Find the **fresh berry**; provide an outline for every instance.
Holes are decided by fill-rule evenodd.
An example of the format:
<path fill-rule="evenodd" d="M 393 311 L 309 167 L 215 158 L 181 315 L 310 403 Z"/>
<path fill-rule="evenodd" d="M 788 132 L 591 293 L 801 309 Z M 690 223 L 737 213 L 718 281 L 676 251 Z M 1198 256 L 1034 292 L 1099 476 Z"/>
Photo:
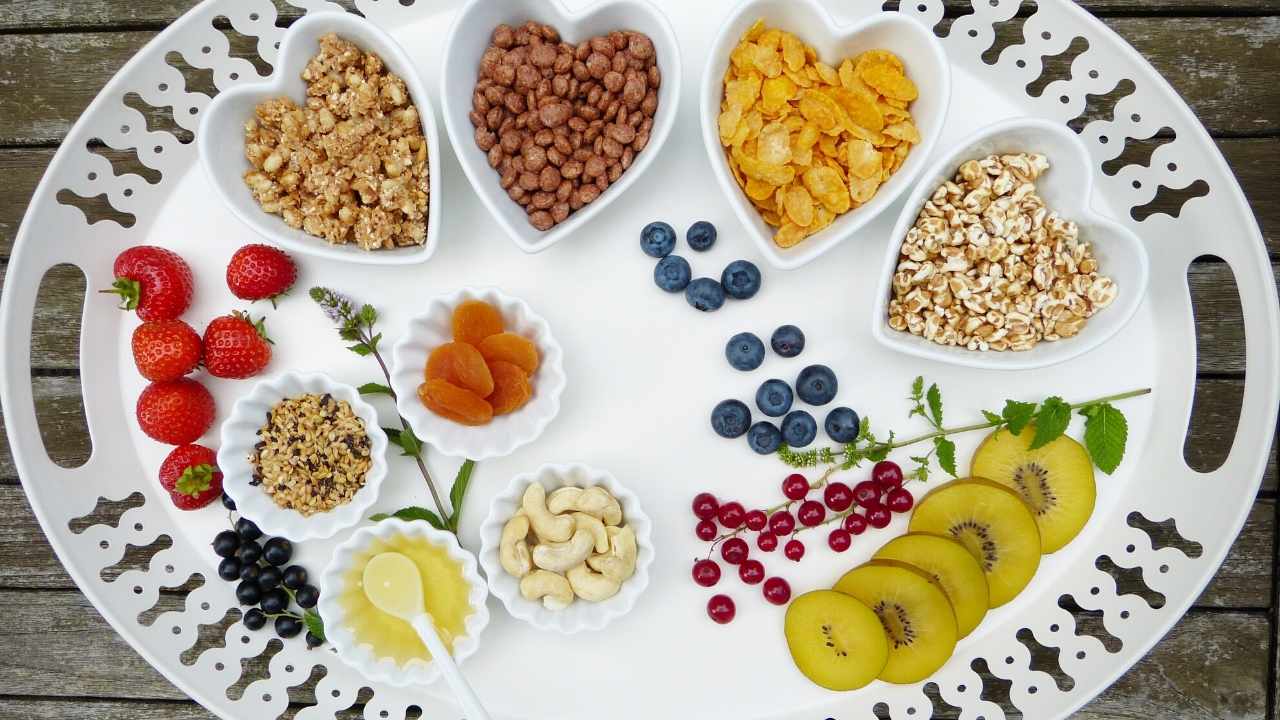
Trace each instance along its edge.
<path fill-rule="evenodd" d="M 805 347 L 805 334 L 795 325 L 783 325 L 776 329 L 771 337 L 771 346 L 775 353 L 784 358 L 790 358 L 798 356 Z"/>
<path fill-rule="evenodd" d="M 229 495 L 224 492 L 221 498 L 221 502 L 225 509 L 229 511 L 236 511 L 236 503 Z"/>
<path fill-rule="evenodd" d="M 213 397 L 203 385 L 189 378 L 180 378 L 175 380 L 152 383 L 143 390 L 138 399 L 135 410 L 139 426 L 146 435 L 159 442 L 175 445 L 183 445 L 194 442 L 208 430 L 215 418 L 215 406 Z"/>
<path fill-rule="evenodd" d="M 201 359 L 202 347 L 200 336 L 186 322 L 176 319 L 145 322 L 134 329 L 131 340 L 132 353 L 139 372 L 143 377 L 151 381 L 173 380 L 192 372 L 198 365 Z"/>
<path fill-rule="evenodd" d="M 710 493 L 703 492 L 695 496 L 692 502 L 692 509 L 694 516 L 701 520 L 706 520 L 716 517 L 719 506 L 717 499 Z"/>
<path fill-rule="evenodd" d="M 772 514 L 769 519 L 769 531 L 776 536 L 788 535 L 794 531 L 795 527 L 795 518 L 791 513 L 785 510 L 779 510 Z"/>
<path fill-rule="evenodd" d="M 753 559 L 748 559 L 739 566 L 739 577 L 744 584 L 753 585 L 758 584 L 764 581 L 765 577 L 765 570 L 764 566 L 760 561 Z"/>
<path fill-rule="evenodd" d="M 296 590 L 307 584 L 308 574 L 304 567 L 297 565 L 292 565 L 284 569 L 282 576 L 282 582 L 284 586 L 292 590 Z"/>
<path fill-rule="evenodd" d="M 218 565 L 217 572 L 220 578 L 226 581 L 234 581 L 240 579 L 242 564 L 235 556 L 223 558 Z"/>
<path fill-rule="evenodd" d="M 744 523 L 749 530 L 757 532 L 765 528 L 767 524 L 767 515 L 761 510 L 751 510 L 746 515 L 744 519 Z"/>
<path fill-rule="evenodd" d="M 716 405 L 711 414 L 711 425 L 714 432 L 722 437 L 731 439 L 739 437 L 748 431 L 751 423 L 751 415 L 748 406 L 740 401 L 731 399 L 722 401 Z"/>
<path fill-rule="evenodd" d="M 765 581 L 763 592 L 764 596 L 768 602 L 777 605 L 784 605 L 791 599 L 791 589 L 789 584 L 785 579 L 778 577 L 772 577 Z"/>
<path fill-rule="evenodd" d="M 235 523 L 235 530 L 242 540 L 255 540 L 262 536 L 261 530 L 249 519 L 241 517 Z"/>
<path fill-rule="evenodd" d="M 226 558 L 234 556 L 240 545 L 240 536 L 233 531 L 229 530 L 225 530 L 218 533 L 213 540 L 212 545 L 215 554 L 220 557 Z"/>
<path fill-rule="evenodd" d="M 777 548 L 778 542 L 778 537 L 771 532 L 762 532 L 757 537 L 757 548 L 764 552 L 772 552 Z"/>
<path fill-rule="evenodd" d="M 796 514 L 798 522 L 805 527 L 813 527 L 819 524 L 825 519 L 826 511 L 823 504 L 814 500 L 810 500 L 802 503 L 798 509 Z"/>
<path fill-rule="evenodd" d="M 734 501 L 720 505 L 717 511 L 717 518 L 721 525 L 730 529 L 737 529 L 743 525 L 746 513 L 744 508 L 741 503 Z"/>
<path fill-rule="evenodd" d="M 910 491 L 904 488 L 898 487 L 889 492 L 886 499 L 886 506 L 892 513 L 904 513 L 912 509 L 914 502 L 914 498 Z"/>
<path fill-rule="evenodd" d="M 276 618 L 274 625 L 274 629 L 277 635 L 283 639 L 288 639 L 296 636 L 301 633 L 304 627 L 302 621 L 292 616 L 286 615 L 282 615 Z"/>
<path fill-rule="evenodd" d="M 888 488 L 901 486 L 903 482 L 903 472 L 898 464 L 888 460 L 884 460 L 876 463 L 873 467 L 871 475 L 872 481 L 884 488 Z"/>
<path fill-rule="evenodd" d="M 865 517 L 861 514 L 855 512 L 846 516 L 843 523 L 843 527 L 853 535 L 859 535 L 866 531 L 868 524 Z"/>
<path fill-rule="evenodd" d="M 267 563 L 274 566 L 282 566 L 288 563 L 292 556 L 293 550 L 292 544 L 288 539 L 281 537 L 277 537 L 269 540 L 264 546 L 264 551 L 263 556 Z"/>
<path fill-rule="evenodd" d="M 723 304 L 725 300 L 725 292 L 723 286 L 715 280 L 710 278 L 699 278 L 691 281 L 685 290 L 685 296 L 688 303 L 697 310 L 707 312 L 718 310 Z"/>
<path fill-rule="evenodd" d="M 314 585 L 306 585 L 295 591 L 295 599 L 298 605 L 305 609 L 313 608 L 317 604 L 319 597 L 319 591 Z"/>
<path fill-rule="evenodd" d="M 305 636 L 305 642 L 308 648 L 314 648 L 318 647 L 324 643 L 324 639 L 316 635 L 311 632 L 307 632 Z"/>
<path fill-rule="evenodd" d="M 730 365 L 734 368 L 741 371 L 751 371 L 756 369 L 762 364 L 765 352 L 763 342 L 755 334 L 748 332 L 741 332 L 731 337 L 726 345 L 725 354 Z"/>
<path fill-rule="evenodd" d="M 111 289 L 102 292 L 118 294 L 122 298 L 121 309 L 136 310 L 139 318 L 144 321 L 170 320 L 178 318 L 190 305 L 193 293 L 193 277 L 190 267 L 180 256 L 164 248 L 143 245 L 127 249 L 117 256 L 113 268 L 115 279 Z"/>
<path fill-rule="evenodd" d="M 696 251 L 703 252 L 709 250 L 714 244 L 717 238 L 717 231 L 715 226 L 708 221 L 697 221 L 691 225 L 686 234 L 686 240 L 690 247 Z"/>
<path fill-rule="evenodd" d="M 261 591 L 256 581 L 247 579 L 241 581 L 236 590 L 236 595 L 238 602 L 242 605 L 250 606 L 258 604 L 261 598 Z"/>
<path fill-rule="evenodd" d="M 232 314 L 215 318 L 206 328 L 204 336 L 205 366 L 210 375 L 221 378 L 243 379 L 258 374 L 266 367 L 271 357 L 270 343 L 262 320 L 254 321 L 245 313 L 233 312 Z"/>
<path fill-rule="evenodd" d="M 269 566 L 262 569 L 259 575 L 258 580 L 260 588 L 264 593 L 274 590 L 280 586 L 282 579 L 282 574 L 279 568 L 274 566 Z"/>
<path fill-rule="evenodd" d="M 833 400 L 838 390 L 838 383 L 834 372 L 828 367 L 824 365 L 809 365 L 802 370 L 796 380 L 796 393 L 801 400 L 811 405 L 819 406 L 827 404 Z"/>
<path fill-rule="evenodd" d="M 803 558 L 806 550 L 805 545 L 799 539 L 792 539 L 785 544 L 784 549 L 784 556 L 793 561 L 798 562 Z"/>
<path fill-rule="evenodd" d="M 241 572 L 238 578 L 243 581 L 251 581 L 257 583 L 261 575 L 261 567 L 255 563 L 249 564 L 242 562 Z"/>
<path fill-rule="evenodd" d="M 768 379 L 759 386 L 755 396 L 755 402 L 761 412 L 770 417 L 781 417 L 787 413 L 793 403 L 793 391 L 785 381 L 778 379 Z"/>
<path fill-rule="evenodd" d="M 289 597 L 282 589 L 277 589 L 263 593 L 260 601 L 261 609 L 269 615 L 274 615 L 282 612 L 286 610 L 289 604 Z"/>
<path fill-rule="evenodd" d="M 277 248 L 262 244 L 251 244 L 242 247 L 233 254 L 226 271 L 226 282 L 232 293 L 239 299 L 252 301 L 268 299 L 275 305 L 277 299 L 291 288 L 297 277 L 297 268 L 290 256 Z"/>
<path fill-rule="evenodd" d="M 787 476 L 782 483 L 782 493 L 787 499 L 795 501 L 802 500 L 807 496 L 811 489 L 809 482 L 804 476 L 798 473 L 794 473 Z"/>
<path fill-rule="evenodd" d="M 880 503 L 866 508 L 866 515 L 868 524 L 874 528 L 880 529 L 888 526 L 891 520 L 892 515 L 889 509 Z"/>
<path fill-rule="evenodd" d="M 676 234 L 671 225 L 661 221 L 656 221 L 648 224 L 642 229 L 640 237 L 640 247 L 645 254 L 655 258 L 662 258 L 671 253 L 674 248 L 676 240 Z"/>
<path fill-rule="evenodd" d="M 717 535 L 718 530 L 714 521 L 710 520 L 701 520 L 695 527 L 695 534 L 700 540 L 707 541 L 713 541 Z"/>
<path fill-rule="evenodd" d="M 825 505 L 834 512 L 842 512 L 852 506 L 854 499 L 852 491 L 849 486 L 841 482 L 832 482 L 826 486 L 823 493 Z"/>
<path fill-rule="evenodd" d="M 244 615 L 242 621 L 247 628 L 254 631 L 262 629 L 265 625 L 267 620 L 266 614 L 256 607 L 247 611 Z"/>
<path fill-rule="evenodd" d="M 722 273 L 721 282 L 725 292 L 729 297 L 740 300 L 750 299 L 761 289 L 762 277 L 759 268 L 754 264 L 745 260 L 737 260 L 728 264 Z"/>
<path fill-rule="evenodd" d="M 710 559 L 703 559 L 694 563 L 692 571 L 692 576 L 696 584 L 705 587 L 711 587 L 717 584 L 721 577 L 721 571 L 719 565 Z"/>
<path fill-rule="evenodd" d="M 246 541 L 241 544 L 236 556 L 243 564 L 250 565 L 255 565 L 261 559 L 262 553 L 261 545 L 254 541 Z"/>
<path fill-rule="evenodd" d="M 866 508 L 878 504 L 881 493 L 880 487 L 874 482 L 869 480 L 857 483 L 853 489 L 853 494 L 855 502 L 860 506 Z"/>
<path fill-rule="evenodd" d="M 689 263 L 683 258 L 677 255 L 668 255 L 660 260 L 655 266 L 653 278 L 656 285 L 662 290 L 672 293 L 681 292 L 687 288 L 691 279 L 691 269 Z"/>
<path fill-rule="evenodd" d="M 726 624 L 732 621 L 736 614 L 736 608 L 733 600 L 726 595 L 718 594 L 708 600 L 707 611 L 708 616 L 715 622 L 719 624 Z"/>
<path fill-rule="evenodd" d="M 802 448 L 812 443 L 816 436 L 817 430 L 817 424 L 811 414 L 803 410 L 794 410 L 786 415 L 781 424 L 781 431 L 785 442 L 792 448 Z"/>
<path fill-rule="evenodd" d="M 738 565 L 748 558 L 749 551 L 749 547 L 745 540 L 739 537 L 733 537 L 724 541 L 721 547 L 721 555 L 723 560 L 727 563 L 734 565 Z"/>
<path fill-rule="evenodd" d="M 183 510 L 194 510 L 210 504 L 221 496 L 223 475 L 216 466 L 216 455 L 212 449 L 199 445 L 189 444 L 174 448 L 162 462 L 159 472 L 160 484 L 169 494 L 176 507 Z"/>
<path fill-rule="evenodd" d="M 779 448 L 782 442 L 782 436 L 780 430 L 774 425 L 767 421 L 759 421 L 750 427 L 747 437 L 748 444 L 754 452 L 764 455 L 771 454 Z"/>
<path fill-rule="evenodd" d="M 832 409 L 827 415 L 824 421 L 824 429 L 832 441 L 840 443 L 850 443 L 857 439 L 860 428 L 860 419 L 856 412 L 849 408 L 844 406 Z"/>
<path fill-rule="evenodd" d="M 849 532 L 842 528 L 838 528 L 831 531 L 828 536 L 828 545 L 834 552 L 841 553 L 847 551 L 851 546 L 852 542 L 852 538 Z"/>

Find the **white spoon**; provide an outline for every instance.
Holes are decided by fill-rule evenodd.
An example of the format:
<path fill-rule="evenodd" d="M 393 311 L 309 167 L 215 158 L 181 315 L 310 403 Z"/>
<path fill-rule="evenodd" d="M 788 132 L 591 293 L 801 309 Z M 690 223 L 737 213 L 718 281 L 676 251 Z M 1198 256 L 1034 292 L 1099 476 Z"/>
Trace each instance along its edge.
<path fill-rule="evenodd" d="M 437 663 L 460 704 L 467 720 L 490 720 L 490 717 L 442 641 L 429 614 L 425 608 L 422 579 L 416 564 L 402 553 L 384 552 L 370 559 L 363 572 L 363 589 L 371 604 L 381 611 L 410 623 L 430 652 L 433 661 Z"/>

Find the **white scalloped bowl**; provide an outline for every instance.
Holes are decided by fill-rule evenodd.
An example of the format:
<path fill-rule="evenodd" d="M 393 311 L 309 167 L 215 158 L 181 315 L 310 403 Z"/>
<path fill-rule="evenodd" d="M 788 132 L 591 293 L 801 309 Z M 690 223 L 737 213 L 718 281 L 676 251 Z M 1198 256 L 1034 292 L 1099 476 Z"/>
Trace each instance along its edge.
<path fill-rule="evenodd" d="M 353 387 L 335 381 L 323 374 L 289 372 L 259 381 L 250 391 L 235 402 L 230 414 L 221 426 L 217 463 L 223 474 L 223 489 L 235 502 L 239 513 L 254 522 L 267 535 L 282 536 L 294 541 L 331 537 L 341 530 L 357 524 L 376 501 L 382 483 L 387 473 L 387 438 L 379 425 L 375 409 L 361 398 Z M 284 398 L 325 393 L 347 402 L 363 423 L 370 442 L 371 465 L 364 486 L 345 504 L 328 511 L 305 516 L 295 510 L 280 508 L 260 486 L 250 485 L 253 469 L 249 460 L 257 441 L 257 433 L 274 404 Z"/>
<path fill-rule="evenodd" d="M 951 70 L 940 42 L 927 27 L 897 11 L 878 14 L 849 25 L 840 25 L 817 0 L 746 0 L 725 19 L 709 53 L 700 91 L 700 110 L 704 145 L 717 181 L 740 221 L 770 264 L 779 269 L 794 269 L 811 262 L 849 238 L 891 206 L 909 188 L 924 169 L 940 135 L 949 106 L 952 86 Z M 769 26 L 791 32 L 815 49 L 820 60 L 831 61 L 854 56 L 868 49 L 888 49 L 901 58 L 908 76 L 916 83 L 920 96 L 908 107 L 923 140 L 909 154 L 901 167 L 880 187 L 871 201 L 838 217 L 828 227 L 789 248 L 780 248 L 772 240 L 775 230 L 765 222 L 733 178 L 718 132 L 718 119 L 723 93 L 723 79 L 731 53 L 745 31 L 759 18 Z"/>
<path fill-rule="evenodd" d="M 376 657 L 371 644 L 359 642 L 349 627 L 346 611 L 338 600 L 344 592 L 343 577 L 360 562 L 365 562 L 374 552 L 375 543 L 385 543 L 396 537 L 422 538 L 431 544 L 445 549 L 451 558 L 459 563 L 463 577 L 469 586 L 468 603 L 472 611 L 464 621 L 465 634 L 454 641 L 453 658 L 459 665 L 479 648 L 479 636 L 491 619 L 486 604 L 488 593 L 484 581 L 479 574 L 474 556 L 462 548 L 453 534 L 438 530 L 421 520 L 409 521 L 390 518 L 359 529 L 336 549 L 320 578 L 320 598 L 318 609 L 325 622 L 326 637 L 342 660 L 370 680 L 400 687 L 429 684 L 440 676 L 439 665 L 420 659 L 413 659 L 403 666 L 390 657 Z M 430 579 L 423 579 L 429 593 Z"/>
<path fill-rule="evenodd" d="M 652 523 L 641 507 L 638 497 L 623 486 L 609 473 L 576 463 L 564 465 L 544 465 L 536 471 L 515 476 L 506 489 L 492 500 L 488 515 L 480 528 L 482 546 L 479 557 L 493 595 L 499 598 L 510 614 L 540 630 L 554 631 L 569 635 L 580 632 L 600 630 L 617 618 L 629 613 L 649 583 L 649 568 L 655 557 L 652 539 Z M 534 482 L 541 483 L 550 492 L 565 486 L 587 487 L 598 486 L 605 488 L 617 499 L 622 509 L 624 523 L 635 531 L 638 553 L 635 574 L 623 584 L 616 595 L 603 602 L 593 603 L 577 599 L 567 608 L 557 611 L 547 610 L 540 601 L 528 601 L 520 594 L 519 581 L 502 568 L 498 555 L 503 527 L 519 508 L 525 490 Z"/>
<path fill-rule="evenodd" d="M 666 142 L 675 121 L 681 93 L 682 67 L 677 39 L 669 21 L 657 7 L 642 0 L 602 0 L 572 11 L 559 0 L 471 0 L 459 13 L 448 34 L 441 69 L 442 105 L 446 130 L 455 153 L 473 189 L 496 220 L 521 250 L 531 254 L 547 249 L 588 222 L 618 198 L 648 170 Z M 519 25 L 531 20 L 555 27 L 566 41 L 573 42 L 617 30 L 631 30 L 646 34 L 653 42 L 661 75 L 656 114 L 649 142 L 619 179 L 595 200 L 549 230 L 541 231 L 530 225 L 525 211 L 500 187 L 498 174 L 489 166 L 486 154 L 477 147 L 469 115 L 481 56 L 489 43 L 493 29 L 500 24 Z"/>
<path fill-rule="evenodd" d="M 441 242 L 441 194 L 444 184 L 441 172 L 439 136 L 432 101 L 413 64 L 395 39 L 360 16 L 344 12 L 313 12 L 295 22 L 283 36 L 273 74 L 263 81 L 238 85 L 219 94 L 204 111 L 196 137 L 198 152 L 210 184 L 232 213 L 258 235 L 290 251 L 340 261 L 376 265 L 402 265 L 426 262 Z M 306 83 L 299 77 L 307 62 L 317 53 L 319 37 L 333 32 L 366 50 L 377 53 L 390 71 L 403 79 L 418 109 L 428 150 L 429 195 L 426 240 L 422 246 L 372 251 L 363 250 L 353 244 L 332 246 L 325 240 L 288 226 L 281 217 L 264 212 L 244 184 L 243 174 L 252 168 L 244 155 L 244 123 L 253 118 L 256 106 L 265 99 L 287 96 L 300 103 L 305 97 Z"/>
<path fill-rule="evenodd" d="M 872 336 L 884 346 L 915 357 L 972 368 L 1003 370 L 1024 370 L 1040 368 L 1068 361 L 1102 345 L 1119 332 L 1134 316 L 1147 292 L 1149 272 L 1149 259 L 1146 246 L 1134 232 L 1092 210 L 1093 176 L 1092 159 L 1077 135 L 1063 124 L 1031 118 L 1019 118 L 999 122 L 976 131 L 932 164 L 908 199 L 887 242 L 873 313 L 870 317 Z M 907 332 L 894 330 L 887 325 L 887 309 L 902 240 L 916 219 L 922 206 L 940 184 L 952 178 L 961 163 L 991 154 L 1034 152 L 1047 156 L 1050 168 L 1036 180 L 1037 190 L 1049 209 L 1078 224 L 1081 240 L 1092 243 L 1100 274 L 1114 278 L 1119 291 L 1116 299 L 1089 319 L 1078 335 L 1057 341 L 1044 341 L 1027 351 L 975 352 L 962 347 L 943 346 Z"/>
<path fill-rule="evenodd" d="M 396 393 L 399 414 L 407 420 L 417 437 L 445 455 L 481 460 L 503 456 L 536 439 L 559 412 L 561 395 L 566 384 L 562 348 L 552 335 L 549 324 L 522 300 L 509 296 L 494 288 L 464 288 L 449 294 L 432 298 L 422 313 L 410 319 L 406 330 L 393 347 L 391 384 Z M 540 359 L 539 367 L 530 379 L 533 395 L 526 405 L 513 413 L 497 416 L 486 426 L 467 426 L 439 416 L 427 409 L 418 398 L 417 389 L 424 380 L 425 367 L 430 352 L 440 345 L 452 341 L 452 314 L 455 307 L 467 300 L 482 300 L 498 308 L 503 317 L 506 329 L 532 340 L 538 348 Z"/>

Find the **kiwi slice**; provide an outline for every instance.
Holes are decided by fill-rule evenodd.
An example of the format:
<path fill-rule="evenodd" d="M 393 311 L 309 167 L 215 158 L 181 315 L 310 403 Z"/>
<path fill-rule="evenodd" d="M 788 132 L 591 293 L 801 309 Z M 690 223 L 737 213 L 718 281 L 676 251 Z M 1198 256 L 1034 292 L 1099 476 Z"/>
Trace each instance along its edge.
<path fill-rule="evenodd" d="M 1092 460 L 1083 446 L 1073 439 L 1064 435 L 1037 449 L 1030 449 L 1035 427 L 1029 426 L 1016 436 L 1004 428 L 988 436 L 976 451 L 971 464 L 971 475 L 996 482 L 1017 492 L 1034 514 L 1040 533 L 1043 553 L 1052 553 L 1062 548 L 1082 530 L 1092 513 L 1097 495 Z"/>
<path fill-rule="evenodd" d="M 881 674 L 889 657 L 889 642 L 879 619 L 868 606 L 851 596 L 830 590 L 819 590 L 800 595 L 791 602 L 785 615 L 785 635 L 793 660 L 800 671 L 815 684 L 831 690 L 844 691 L 862 688 Z"/>
<path fill-rule="evenodd" d="M 989 609 L 989 590 L 981 565 L 961 544 L 943 536 L 920 533 L 909 533 L 889 541 L 874 554 L 873 559 L 893 560 L 905 563 L 925 573 L 943 589 L 955 612 L 958 626 L 958 638 L 963 638 L 975 629 Z"/>
<path fill-rule="evenodd" d="M 916 507 L 909 524 L 909 531 L 943 535 L 959 542 L 982 566 L 989 587 L 989 606 L 994 609 L 1013 599 L 1030 581 L 1038 568 L 1041 552 L 1041 542 L 1035 518 L 1017 493 L 997 483 L 978 479 L 954 480 L 939 487 L 924 497 Z"/>
<path fill-rule="evenodd" d="M 945 592 L 924 573 L 904 563 L 888 560 L 873 560 L 846 573 L 836 584 L 834 589 L 853 596 L 872 609 L 878 617 L 890 644 L 888 661 L 879 677 L 886 682 L 901 684 L 918 682 L 932 675 L 952 656 L 958 637 L 956 617 Z"/>

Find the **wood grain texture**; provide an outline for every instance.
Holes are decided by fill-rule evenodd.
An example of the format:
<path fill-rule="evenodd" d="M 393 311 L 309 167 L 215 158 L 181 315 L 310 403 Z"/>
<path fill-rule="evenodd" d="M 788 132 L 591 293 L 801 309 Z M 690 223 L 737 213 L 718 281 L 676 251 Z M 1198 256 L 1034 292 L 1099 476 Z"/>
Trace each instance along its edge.
<path fill-rule="evenodd" d="M 0 697 L 0 720 L 85 720 L 90 717 L 94 720 L 215 720 L 215 716 L 193 701 L 161 701 L 153 700 L 135 701 L 87 699 L 83 698 L 61 699 L 14 697 Z"/>

